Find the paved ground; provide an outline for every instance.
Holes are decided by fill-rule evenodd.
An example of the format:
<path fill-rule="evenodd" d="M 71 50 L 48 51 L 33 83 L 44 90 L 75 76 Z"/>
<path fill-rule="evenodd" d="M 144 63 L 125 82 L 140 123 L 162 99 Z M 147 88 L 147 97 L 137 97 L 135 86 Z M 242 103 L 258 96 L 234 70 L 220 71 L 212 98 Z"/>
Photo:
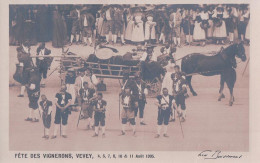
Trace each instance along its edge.
<path fill-rule="evenodd" d="M 28 97 L 18 98 L 20 87 L 12 78 L 15 70 L 16 54 L 16 47 L 10 47 L 10 74 L 9 79 L 11 84 L 15 83 L 17 85 L 10 88 L 9 97 L 10 109 L 9 107 L 10 117 L 10 143 L 10 150 L 25 150 L 32 151 L 36 150 L 43 151 L 51 150 L 56 151 L 85 151 L 89 150 L 102 151 L 121 151 L 125 150 L 130 151 L 149 151 L 191 151 L 209 149 L 216 149 L 230 151 L 248 151 L 249 147 L 249 73 L 248 69 L 242 78 L 242 73 L 246 63 L 238 63 L 237 74 L 237 82 L 235 86 L 234 93 L 236 101 L 232 107 L 228 106 L 228 97 L 220 102 L 217 101 L 219 85 L 219 76 L 208 77 L 198 76 L 193 76 L 193 86 L 199 96 L 187 98 L 187 121 L 183 123 L 183 127 L 185 138 L 182 138 L 179 122 L 170 123 L 168 130 L 169 138 L 163 138 L 155 139 L 156 130 L 157 110 L 154 104 L 155 99 L 149 98 L 148 103 L 145 109 L 145 119 L 148 125 L 144 126 L 137 125 L 137 138 L 131 135 L 130 126 L 126 136 L 119 136 L 121 128 L 120 121 L 118 117 L 118 95 L 120 88 L 118 81 L 114 79 L 105 79 L 108 90 L 104 94 L 104 99 L 108 101 L 108 108 L 106 114 L 106 127 L 107 129 L 106 138 L 91 138 L 94 132 L 85 130 L 86 126 L 86 121 L 82 120 L 78 129 L 76 126 L 79 112 L 73 112 L 69 117 L 68 138 L 66 139 L 59 137 L 54 140 L 43 140 L 43 127 L 42 122 L 38 123 L 33 123 L 24 121 L 27 115 L 28 103 Z M 47 87 L 41 90 L 50 100 L 54 101 L 54 97 L 59 88 L 59 80 L 58 73 L 56 72 L 46 81 Z M 221 46 L 213 45 L 208 45 L 205 47 L 192 47 L 187 46 L 177 49 L 177 59 L 187 54 L 195 52 L 200 52 L 204 53 L 212 51 L 218 51 Z M 87 57 L 94 50 L 89 47 L 84 47 L 73 45 L 69 50 L 81 56 Z M 128 45 L 123 47 L 117 46 L 121 55 L 133 48 L 133 46 Z M 61 54 L 61 49 L 56 49 L 51 47 L 51 43 L 47 43 L 47 48 L 51 48 L 53 56 Z M 51 71 L 57 66 L 58 62 L 56 60 L 52 66 Z M 249 47 L 245 47 L 247 56 L 249 56 Z M 37 46 L 33 46 L 31 52 L 35 52 Z M 224 93 L 229 96 L 228 90 L 225 88 Z M 159 46 L 154 51 L 159 52 L 160 48 Z M 53 124 L 55 110 L 52 119 Z M 50 132 L 53 133 L 53 125 Z"/>

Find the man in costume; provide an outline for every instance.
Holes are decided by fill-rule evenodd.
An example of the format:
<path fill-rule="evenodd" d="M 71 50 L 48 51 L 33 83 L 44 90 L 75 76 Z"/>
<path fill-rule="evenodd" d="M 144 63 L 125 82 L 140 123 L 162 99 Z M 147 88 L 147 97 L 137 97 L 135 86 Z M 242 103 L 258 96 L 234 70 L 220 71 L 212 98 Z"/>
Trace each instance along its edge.
<path fill-rule="evenodd" d="M 121 40 L 121 44 L 123 45 L 125 44 L 124 35 L 124 25 L 123 12 L 123 8 L 121 8 L 117 6 L 115 6 L 114 9 L 114 26 L 112 30 L 113 30 L 113 40 L 115 44 L 117 42 L 117 38 L 118 34 L 120 34 Z"/>
<path fill-rule="evenodd" d="M 70 45 L 72 45 L 75 35 L 76 37 L 76 41 L 77 45 L 79 43 L 80 27 L 80 19 L 81 15 L 80 10 L 80 6 L 76 6 L 74 10 L 71 11 L 70 15 L 73 20 L 72 23 L 72 28 L 71 32 Z"/>
<path fill-rule="evenodd" d="M 97 137 L 98 136 L 99 126 L 100 124 L 102 131 L 102 136 L 104 139 L 105 135 L 105 114 L 107 103 L 104 99 L 103 101 L 103 95 L 102 93 L 98 93 L 97 99 L 95 101 L 94 99 L 93 106 L 94 106 L 93 110 L 95 111 L 94 117 L 95 125 L 95 135 L 94 133 L 93 137 Z"/>
<path fill-rule="evenodd" d="M 146 125 L 146 123 L 144 121 L 144 112 L 146 101 L 146 96 L 148 93 L 148 91 L 145 85 L 141 80 L 141 77 L 138 75 L 136 75 L 133 83 L 132 90 L 132 94 L 134 98 L 135 102 L 135 106 L 137 106 L 137 108 L 135 110 L 135 117 L 137 117 L 138 111 L 139 109 L 139 113 L 140 123 L 142 125 Z"/>
<path fill-rule="evenodd" d="M 95 19 L 92 14 L 89 13 L 85 10 L 82 14 L 81 18 L 80 19 L 80 27 L 82 32 L 84 44 L 85 47 L 87 44 L 87 40 L 89 41 L 89 45 L 92 46 L 92 26 L 94 25 L 95 21 Z"/>
<path fill-rule="evenodd" d="M 44 128 L 44 136 L 41 138 L 49 139 L 49 130 L 51 126 L 51 120 L 52 106 L 52 102 L 47 99 L 46 95 L 42 94 L 41 97 L 42 101 L 40 101 L 40 105 L 42 110 L 42 117 Z"/>
<path fill-rule="evenodd" d="M 91 69 L 89 68 L 87 68 L 85 72 L 86 82 L 88 82 L 90 88 L 95 89 L 96 89 L 96 86 L 98 83 L 99 82 L 96 77 L 95 74 L 93 74 Z"/>
<path fill-rule="evenodd" d="M 186 117 L 186 112 L 185 97 L 187 93 L 187 89 L 186 82 L 183 78 L 180 72 L 179 72 L 172 74 L 172 79 L 174 84 L 173 85 L 173 94 L 175 97 L 176 103 L 178 108 L 177 109 L 178 116 L 180 117 L 182 122 L 184 122 Z M 182 108 L 180 109 L 179 110 L 179 105 Z"/>
<path fill-rule="evenodd" d="M 83 88 L 79 91 L 81 99 L 81 105 L 82 113 L 84 114 L 80 115 L 81 120 L 82 119 L 87 119 L 88 121 L 87 129 L 90 129 L 93 125 L 92 120 L 92 116 L 93 112 L 92 105 L 93 100 L 95 97 L 94 98 L 95 92 L 95 90 L 89 87 L 89 86 L 88 82 L 84 82 L 83 84 Z"/>
<path fill-rule="evenodd" d="M 85 75 L 85 70 L 83 69 L 79 69 L 78 72 L 79 72 L 79 76 L 76 77 L 74 86 L 76 98 L 75 104 L 76 103 L 79 105 L 77 106 L 81 106 L 81 102 L 80 91 L 79 93 L 80 89 L 83 89 L 83 83 L 87 81 L 87 77 Z"/>
<path fill-rule="evenodd" d="M 38 102 L 40 95 L 40 81 L 39 72 L 35 69 L 31 68 L 33 69 L 30 69 L 28 83 L 26 86 L 27 88 L 27 92 L 29 100 L 29 114 L 26 120 L 25 118 L 25 121 L 39 122 L 39 117 L 38 117 L 40 113 L 39 112 L 38 107 L 39 109 Z"/>
<path fill-rule="evenodd" d="M 32 58 L 30 56 L 30 45 L 29 41 L 25 41 L 21 46 L 17 48 L 17 53 L 18 63 L 19 61 L 18 66 L 22 69 L 21 74 L 18 75 L 20 76 L 19 80 L 22 86 L 21 85 L 20 95 L 19 93 L 18 97 L 24 97 L 24 93 L 26 88 L 25 85 L 28 84 L 29 76 L 29 72 L 31 68 L 33 65 Z"/>
<path fill-rule="evenodd" d="M 125 88 L 125 89 L 121 97 L 122 101 L 121 103 L 123 106 L 123 108 L 121 114 L 122 124 L 122 128 L 121 135 L 125 135 L 126 134 L 125 130 L 127 122 L 128 120 L 132 126 L 133 132 L 134 137 L 136 133 L 135 128 L 136 123 L 135 122 L 135 115 L 134 108 L 138 107 L 136 106 L 135 105 L 134 100 L 133 96 L 132 96 L 129 88 Z"/>
<path fill-rule="evenodd" d="M 155 137 L 155 138 L 159 138 L 161 133 L 162 124 L 164 124 L 164 131 L 163 136 L 166 137 L 170 137 L 167 134 L 167 127 L 168 125 L 171 112 L 172 109 L 175 108 L 176 108 L 174 97 L 168 94 L 168 90 L 167 88 L 163 88 L 163 94 L 157 96 L 157 102 L 154 103 L 158 106 L 158 110 L 157 127 L 157 133 Z"/>
<path fill-rule="evenodd" d="M 40 74 L 42 78 L 41 85 L 43 87 L 45 87 L 45 81 L 47 77 L 47 73 L 53 59 L 54 58 L 48 57 L 42 57 L 42 56 L 46 56 L 51 54 L 51 50 L 50 50 L 45 47 L 45 43 L 41 43 L 37 49 L 37 56 L 41 56 L 40 57 L 36 58 L 36 64 L 39 70 Z"/>
<path fill-rule="evenodd" d="M 67 129 L 68 119 L 68 115 L 71 113 L 69 109 L 71 102 L 72 97 L 71 96 L 67 91 L 66 93 L 66 86 L 64 85 L 62 85 L 59 93 L 56 94 L 55 98 L 56 111 L 54 125 L 55 123 L 54 130 L 54 135 L 53 133 L 52 139 L 58 138 L 57 137 L 57 135 L 59 128 L 62 122 L 61 130 L 61 134 L 63 138 L 67 138 L 66 129 Z"/>

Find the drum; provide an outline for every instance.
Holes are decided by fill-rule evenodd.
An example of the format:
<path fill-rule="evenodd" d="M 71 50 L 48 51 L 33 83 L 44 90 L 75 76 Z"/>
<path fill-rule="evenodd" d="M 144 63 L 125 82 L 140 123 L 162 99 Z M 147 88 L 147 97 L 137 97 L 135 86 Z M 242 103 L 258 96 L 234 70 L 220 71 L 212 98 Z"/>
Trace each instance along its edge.
<path fill-rule="evenodd" d="M 111 58 L 114 54 L 114 53 L 111 49 L 107 48 L 100 48 L 102 49 L 98 49 L 96 52 L 97 59 L 98 58 L 104 60 Z"/>

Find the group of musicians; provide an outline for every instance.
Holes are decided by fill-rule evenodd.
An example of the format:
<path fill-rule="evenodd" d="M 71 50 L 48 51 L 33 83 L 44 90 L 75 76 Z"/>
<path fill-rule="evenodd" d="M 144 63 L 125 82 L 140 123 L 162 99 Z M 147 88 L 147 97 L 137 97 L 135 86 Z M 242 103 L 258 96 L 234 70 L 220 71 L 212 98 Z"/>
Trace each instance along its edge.
<path fill-rule="evenodd" d="M 66 130 L 68 122 L 68 116 L 75 107 L 76 111 L 80 110 L 79 120 L 83 119 L 87 119 L 87 129 L 94 129 L 95 131 L 93 137 L 97 137 L 99 133 L 99 125 L 102 129 L 102 137 L 105 137 L 105 112 L 107 107 L 107 103 L 103 98 L 103 94 L 97 91 L 98 80 L 92 72 L 90 68 L 81 68 L 76 72 L 73 70 L 69 69 L 66 75 L 65 82 L 61 87 L 60 91 L 56 94 L 54 103 L 56 107 L 54 131 L 52 138 L 53 139 L 57 138 L 57 134 L 60 127 L 62 137 L 67 138 Z M 51 54 L 51 50 L 47 49 L 44 43 L 40 44 L 36 51 L 37 56 L 35 67 L 30 54 L 30 45 L 25 41 L 21 46 L 17 48 L 17 52 L 18 62 L 17 67 L 20 71 L 16 71 L 16 77 L 18 73 L 21 76 L 14 78 L 22 84 L 20 93 L 17 97 L 24 97 L 24 91 L 27 90 L 29 101 L 29 112 L 28 117 L 24 120 L 34 122 L 39 122 L 39 114 L 42 118 L 44 127 L 44 134 L 43 138 L 49 139 L 49 128 L 51 127 L 52 101 L 49 101 L 45 94 L 40 95 L 40 89 L 45 87 L 45 80 L 52 61 L 51 57 L 45 57 Z M 133 136 L 136 132 L 135 127 L 139 111 L 140 125 L 146 125 L 144 118 L 144 110 L 147 103 L 146 97 L 148 93 L 148 87 L 142 80 L 140 74 L 136 74 L 134 78 L 130 78 L 128 73 L 126 73 L 123 80 L 123 84 L 121 88 L 120 97 L 120 102 L 122 107 L 121 111 L 122 135 L 126 135 L 126 124 L 130 123 L 133 128 Z M 186 110 L 185 101 L 185 94 L 187 93 L 185 81 L 185 74 L 179 71 L 179 67 L 175 65 L 176 72 L 171 74 L 172 84 L 170 87 L 172 87 L 173 92 L 169 92 L 168 88 L 164 87 L 162 89 L 162 94 L 157 97 L 157 102 L 155 103 L 158 107 L 158 131 L 156 138 L 160 137 L 160 132 L 162 124 L 164 125 L 164 132 L 163 136 L 168 137 L 167 132 L 167 126 L 171 116 L 173 122 L 175 119 L 175 111 L 176 109 L 181 122 L 185 121 Z M 151 59 L 150 55 L 152 55 L 154 46 L 147 47 L 146 58 L 140 62 L 149 62 Z M 40 109 L 38 103 L 41 96 Z M 180 109 L 177 108 L 180 104 Z"/>

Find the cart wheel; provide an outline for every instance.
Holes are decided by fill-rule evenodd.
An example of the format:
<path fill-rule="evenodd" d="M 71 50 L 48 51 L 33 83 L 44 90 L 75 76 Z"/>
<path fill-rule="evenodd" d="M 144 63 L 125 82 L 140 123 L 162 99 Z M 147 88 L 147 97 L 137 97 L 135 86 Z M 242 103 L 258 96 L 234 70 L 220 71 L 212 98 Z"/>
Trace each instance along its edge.
<path fill-rule="evenodd" d="M 161 88 L 161 82 L 157 80 L 153 82 L 148 81 L 146 82 L 148 89 L 148 97 L 155 97 L 160 94 Z"/>

